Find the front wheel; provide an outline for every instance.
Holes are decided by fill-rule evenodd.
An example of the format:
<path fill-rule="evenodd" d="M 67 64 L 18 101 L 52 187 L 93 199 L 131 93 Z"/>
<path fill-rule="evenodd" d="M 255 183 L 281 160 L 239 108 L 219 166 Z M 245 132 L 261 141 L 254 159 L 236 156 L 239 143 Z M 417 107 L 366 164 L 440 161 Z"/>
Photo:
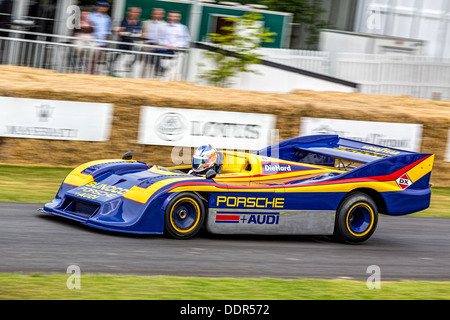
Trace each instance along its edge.
<path fill-rule="evenodd" d="M 204 209 L 201 201 L 195 194 L 187 193 L 181 193 L 176 196 L 170 201 L 165 213 L 165 228 L 168 234 L 173 237 L 179 239 L 186 239 L 195 235 L 201 228 L 203 224 L 205 214 L 204 213 Z"/>
<path fill-rule="evenodd" d="M 334 235 L 340 241 L 351 244 L 358 244 L 368 240 L 374 232 L 376 228 L 378 220 L 378 210 L 376 204 L 373 199 L 364 193 L 356 192 L 351 194 L 346 198 L 344 200 L 338 209 L 336 216 Z"/>

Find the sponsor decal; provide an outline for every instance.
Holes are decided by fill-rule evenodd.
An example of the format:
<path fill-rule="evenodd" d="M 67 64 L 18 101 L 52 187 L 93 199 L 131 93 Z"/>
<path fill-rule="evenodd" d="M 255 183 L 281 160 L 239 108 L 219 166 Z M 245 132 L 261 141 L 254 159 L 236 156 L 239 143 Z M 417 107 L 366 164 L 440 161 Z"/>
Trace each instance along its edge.
<path fill-rule="evenodd" d="M 216 217 L 215 223 L 245 224 L 266 225 L 278 225 L 279 221 L 280 213 L 256 213 L 240 212 L 242 213 L 236 212 L 217 212 Z"/>
<path fill-rule="evenodd" d="M 388 148 L 385 148 L 373 146 L 363 146 L 362 149 L 368 150 L 376 152 L 383 154 L 396 155 L 400 154 L 400 152 L 398 151 L 392 150 Z"/>
<path fill-rule="evenodd" d="M 115 197 L 124 195 L 129 189 L 126 189 L 102 183 L 101 185 L 96 182 L 92 182 L 77 188 L 75 194 L 76 196 L 88 199 L 96 199 L 100 197 L 111 198 L 115 198 Z"/>
<path fill-rule="evenodd" d="M 408 175 L 406 173 L 404 174 L 396 180 L 397 183 L 402 190 L 404 190 L 408 188 L 412 183 Z"/>
<path fill-rule="evenodd" d="M 291 167 L 290 165 L 276 164 L 267 164 L 265 165 L 264 166 L 264 171 L 267 172 L 288 172 L 292 171 Z"/>
<path fill-rule="evenodd" d="M 268 162 L 262 161 L 263 174 L 267 174 L 286 173 L 296 171 L 312 169 L 310 167 L 304 166 L 298 166 L 290 164 L 272 162 Z"/>
<path fill-rule="evenodd" d="M 285 199 L 283 198 L 276 198 L 254 197 L 244 197 L 222 196 L 217 196 L 217 207 L 238 208 L 283 208 Z"/>
<path fill-rule="evenodd" d="M 339 150 L 361 154 L 377 157 L 383 158 L 389 155 L 397 155 L 401 153 L 398 151 L 391 150 L 387 148 L 383 148 L 372 146 L 363 146 L 362 149 L 367 150 L 369 151 L 365 152 L 363 151 L 342 147 L 337 147 L 333 149 Z"/>

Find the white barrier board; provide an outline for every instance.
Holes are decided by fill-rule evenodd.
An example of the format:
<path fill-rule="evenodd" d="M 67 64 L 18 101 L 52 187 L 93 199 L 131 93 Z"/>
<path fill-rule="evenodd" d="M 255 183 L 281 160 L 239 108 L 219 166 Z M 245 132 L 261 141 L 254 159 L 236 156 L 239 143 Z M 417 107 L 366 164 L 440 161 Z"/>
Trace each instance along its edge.
<path fill-rule="evenodd" d="M 422 125 L 415 124 L 392 123 L 348 120 L 315 118 L 302 118 L 300 131 L 302 136 L 309 135 L 318 135 L 322 134 L 333 135 L 339 135 L 340 137 L 373 144 L 415 152 L 420 152 L 422 133 L 423 130 Z"/>
<path fill-rule="evenodd" d="M 163 108 L 145 106 L 141 108 L 140 123 L 140 127 L 138 140 L 139 144 L 174 146 L 185 147 L 196 147 L 201 145 L 210 144 L 216 148 L 234 150 L 258 150 L 271 144 L 271 133 L 275 126 L 276 116 L 269 114 L 261 114 L 193 109 Z"/>
<path fill-rule="evenodd" d="M 0 136 L 4 137 L 63 140 L 98 141 L 105 141 L 109 139 L 111 127 L 113 108 L 112 104 L 47 100 L 4 97 L 0 97 Z"/>

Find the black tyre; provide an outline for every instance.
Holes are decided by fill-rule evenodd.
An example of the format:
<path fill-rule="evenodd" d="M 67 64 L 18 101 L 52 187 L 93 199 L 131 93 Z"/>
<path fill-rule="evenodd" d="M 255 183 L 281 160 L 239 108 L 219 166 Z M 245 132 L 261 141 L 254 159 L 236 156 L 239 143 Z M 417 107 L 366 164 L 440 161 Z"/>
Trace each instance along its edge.
<path fill-rule="evenodd" d="M 368 240 L 372 236 L 376 229 L 378 221 L 378 210 L 376 204 L 371 197 L 364 193 L 359 192 L 355 192 L 348 195 L 341 204 L 337 211 L 336 216 L 334 235 L 337 240 L 351 244 L 358 244 Z"/>
<path fill-rule="evenodd" d="M 166 209 L 165 216 L 165 229 L 168 235 L 174 238 L 181 239 L 188 239 L 195 235 L 202 227 L 205 217 L 204 208 L 200 199 L 194 193 L 181 193 L 174 197 L 170 202 Z"/>

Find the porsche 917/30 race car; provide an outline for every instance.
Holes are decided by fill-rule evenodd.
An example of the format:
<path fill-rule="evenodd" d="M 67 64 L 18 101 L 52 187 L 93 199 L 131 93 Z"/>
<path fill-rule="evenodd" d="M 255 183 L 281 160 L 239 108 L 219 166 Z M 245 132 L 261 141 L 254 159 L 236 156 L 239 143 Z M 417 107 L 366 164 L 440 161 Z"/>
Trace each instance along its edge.
<path fill-rule="evenodd" d="M 430 179 L 434 158 L 434 154 L 422 154 L 363 143 L 330 135 L 300 137 L 284 141 L 253 153 L 223 151 L 220 172 L 210 171 L 204 176 L 188 174 L 192 166 L 165 166 L 151 165 L 135 160 L 128 154 L 121 159 L 92 161 L 75 168 L 64 180 L 54 199 L 39 211 L 79 221 L 89 226 L 112 231 L 145 234 L 167 234 L 175 238 L 184 239 L 192 237 L 204 226 L 209 233 L 220 234 L 307 235 L 330 235 L 345 243 L 361 243 L 369 239 L 376 229 L 379 213 L 394 216 L 411 214 L 429 208 L 431 194 Z"/>

